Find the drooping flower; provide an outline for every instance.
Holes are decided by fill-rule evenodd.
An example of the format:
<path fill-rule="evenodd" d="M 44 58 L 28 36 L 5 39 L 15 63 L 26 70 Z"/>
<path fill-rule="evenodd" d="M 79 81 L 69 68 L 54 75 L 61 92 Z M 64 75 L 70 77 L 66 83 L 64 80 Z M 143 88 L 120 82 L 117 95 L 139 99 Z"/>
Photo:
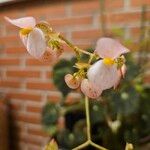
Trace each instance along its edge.
<path fill-rule="evenodd" d="M 70 74 L 66 74 L 68 75 L 65 75 L 65 81 L 69 88 L 70 87 L 72 89 L 76 89 L 80 86 L 81 80 L 77 75 L 76 77 Z"/>
<path fill-rule="evenodd" d="M 101 59 L 92 65 L 89 69 L 87 73 L 88 83 L 89 86 L 90 84 L 89 88 L 85 87 L 86 86 L 81 86 L 81 91 L 86 95 L 92 98 L 94 98 L 88 94 L 87 95 L 87 91 L 89 91 L 89 89 L 94 88 L 91 90 L 95 91 L 96 95 L 95 98 L 99 97 L 102 91 L 114 87 L 114 88 L 117 87 L 122 76 L 124 76 L 126 69 L 124 62 L 124 58 L 120 56 L 123 54 L 129 52 L 129 50 L 118 42 L 118 41 L 115 40 L 110 38 L 103 38 L 99 39 L 96 46 L 95 53 L 98 54 Z"/>
<path fill-rule="evenodd" d="M 36 22 L 35 18 L 31 17 L 25 17 L 17 19 L 11 19 L 7 17 L 5 17 L 6 20 L 12 24 L 20 28 L 20 32 L 19 33 L 21 39 L 23 43 L 30 55 L 31 55 L 36 58 L 46 62 L 52 61 L 53 60 L 51 59 L 56 60 L 57 52 L 50 48 L 48 48 L 46 41 L 45 34 L 41 27 L 36 26 Z"/>
<path fill-rule="evenodd" d="M 81 86 L 81 91 L 87 96 L 93 99 L 96 99 L 102 92 L 102 90 L 94 84 L 90 82 L 89 81 L 88 79 L 84 79 L 83 81 L 82 79 Z"/>
<path fill-rule="evenodd" d="M 36 23 L 35 18 L 31 17 L 25 17 L 17 19 L 11 19 L 7 17 L 5 17 L 6 20 L 12 24 L 20 28 L 20 30 L 19 34 L 22 41 L 30 55 L 34 56 L 36 58 L 40 58 L 44 53 L 46 49 L 46 46 L 45 37 L 43 33 L 40 29 L 36 27 Z"/>

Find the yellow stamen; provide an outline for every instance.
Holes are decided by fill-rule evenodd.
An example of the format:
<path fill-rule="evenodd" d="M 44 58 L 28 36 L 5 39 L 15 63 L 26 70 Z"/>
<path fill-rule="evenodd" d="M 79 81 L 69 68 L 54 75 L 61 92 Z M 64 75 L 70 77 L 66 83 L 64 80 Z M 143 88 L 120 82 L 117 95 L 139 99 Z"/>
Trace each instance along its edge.
<path fill-rule="evenodd" d="M 112 65 L 116 62 L 112 59 L 110 58 L 104 58 L 103 60 L 104 64 L 108 65 Z"/>
<path fill-rule="evenodd" d="M 20 30 L 20 34 L 23 35 L 28 35 L 32 30 L 32 28 L 24 28 Z"/>

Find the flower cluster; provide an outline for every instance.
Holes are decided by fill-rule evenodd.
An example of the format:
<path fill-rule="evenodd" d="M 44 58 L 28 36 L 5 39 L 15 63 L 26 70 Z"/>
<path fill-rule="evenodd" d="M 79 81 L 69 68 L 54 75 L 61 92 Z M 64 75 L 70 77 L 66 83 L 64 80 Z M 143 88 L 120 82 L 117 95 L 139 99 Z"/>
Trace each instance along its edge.
<path fill-rule="evenodd" d="M 129 52 L 129 50 L 117 41 L 113 39 L 109 38 L 100 38 L 97 42 L 96 48 L 94 52 L 94 53 L 98 55 L 100 59 L 96 62 L 88 67 L 87 72 L 83 73 L 82 71 L 82 76 L 80 73 L 73 75 L 69 74 L 65 76 L 65 80 L 67 84 L 69 87 L 74 89 L 79 87 L 80 86 L 81 87 L 81 91 L 87 96 L 94 99 L 98 98 L 101 94 L 103 90 L 109 89 L 113 87 L 116 88 L 118 85 L 121 78 L 124 77 L 126 70 L 125 62 L 125 58 L 121 55 L 128 52 Z M 80 69 L 79 73 L 82 70 Z"/>
<path fill-rule="evenodd" d="M 6 20 L 17 27 L 21 28 L 19 34 L 22 41 L 30 55 L 38 59 L 45 61 L 53 61 L 58 59 L 56 59 L 63 51 L 62 46 L 64 43 L 71 47 L 75 51 L 77 55 L 81 53 L 89 54 L 90 58 L 87 63 L 81 61 L 79 57 L 78 61 L 75 66 L 79 70 L 73 74 L 67 74 L 65 77 L 65 81 L 68 86 L 73 89 L 76 89 L 80 87 L 82 92 L 87 96 L 94 99 L 98 98 L 104 90 L 114 87 L 115 89 L 118 85 L 121 78 L 124 77 L 126 71 L 125 60 L 124 56 L 122 54 L 129 52 L 129 50 L 118 42 L 119 41 L 109 38 L 100 38 L 97 43 L 94 53 L 89 53 L 85 51 L 78 48 L 57 33 L 54 32 L 47 22 L 41 22 L 37 24 L 33 17 L 26 17 L 18 19 L 10 19 L 7 17 L 5 17 Z M 96 58 L 97 62 L 92 62 L 93 58 Z"/>

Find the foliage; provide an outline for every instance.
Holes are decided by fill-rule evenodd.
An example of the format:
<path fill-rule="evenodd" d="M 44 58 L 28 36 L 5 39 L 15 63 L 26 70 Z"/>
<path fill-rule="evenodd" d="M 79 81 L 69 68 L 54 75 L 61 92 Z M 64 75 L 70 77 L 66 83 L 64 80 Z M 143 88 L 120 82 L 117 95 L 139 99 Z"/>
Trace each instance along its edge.
<path fill-rule="evenodd" d="M 73 73 L 75 69 L 76 68 L 71 67 L 75 64 L 76 60 L 74 57 L 73 59 L 69 61 L 64 59 L 60 60 L 59 63 L 56 64 L 53 69 L 53 79 L 54 83 L 58 89 L 59 90 L 60 90 L 63 96 L 66 97 L 67 95 L 71 90 L 66 84 L 64 80 L 64 76 L 68 73 Z"/>
<path fill-rule="evenodd" d="M 123 148 L 126 142 L 130 142 L 136 144 L 140 144 L 144 138 L 148 136 L 150 132 L 150 114 L 148 110 L 150 109 L 150 103 L 149 98 L 150 88 L 144 85 L 143 80 L 143 75 L 141 71 L 141 68 L 135 59 L 133 59 L 133 55 L 127 55 L 126 60 L 127 58 L 127 68 L 128 68 L 126 76 L 122 81 L 122 82 L 118 89 L 114 90 L 109 90 L 105 92 L 102 96 L 99 101 L 91 101 L 90 108 L 90 112 L 92 127 L 92 135 L 95 142 L 99 142 L 108 148 L 114 150 L 119 150 Z M 84 101 L 82 100 L 77 104 L 73 104 L 72 108 L 76 107 L 76 109 L 71 109 L 64 114 L 66 121 L 66 128 L 61 131 L 56 131 L 53 135 L 57 140 L 59 145 L 63 146 L 66 148 L 70 149 L 74 147 L 79 144 L 83 143 L 86 139 L 85 122 L 84 105 Z M 43 111 L 43 123 L 48 127 L 54 126 L 57 121 L 59 117 L 60 112 L 62 109 L 58 109 L 57 105 L 52 104 L 48 104 Z M 62 60 L 66 63 L 62 63 L 60 64 L 61 60 L 54 68 L 54 70 L 60 69 L 60 75 L 63 70 L 66 66 L 67 70 L 72 72 L 70 63 L 72 62 Z M 118 120 L 120 122 L 121 126 L 115 126 L 115 133 L 113 127 L 114 122 Z M 56 84 L 56 78 L 58 82 L 63 78 L 55 73 L 55 82 Z M 64 110 L 68 110 L 68 106 L 62 105 L 63 111 Z M 108 116 L 112 121 L 110 126 L 107 121 Z M 65 86 L 62 88 L 65 89 Z M 67 68 L 66 64 L 68 64 Z M 62 92 L 67 90 L 63 90 Z"/>

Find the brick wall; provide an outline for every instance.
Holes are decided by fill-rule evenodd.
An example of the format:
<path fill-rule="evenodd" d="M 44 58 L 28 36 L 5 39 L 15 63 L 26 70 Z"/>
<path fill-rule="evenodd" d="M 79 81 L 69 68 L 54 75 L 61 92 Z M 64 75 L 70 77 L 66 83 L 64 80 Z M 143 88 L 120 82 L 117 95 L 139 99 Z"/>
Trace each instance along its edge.
<path fill-rule="evenodd" d="M 92 47 L 95 43 L 97 38 L 101 36 L 100 24 L 100 5 L 98 0 L 78 0 L 58 1 L 54 2 L 50 1 L 32 1 L 19 3 L 8 6 L 0 7 L 0 91 L 6 94 L 8 101 L 9 99 L 11 110 L 11 118 L 13 121 L 11 131 L 14 135 L 11 139 L 12 141 L 16 141 L 18 147 L 22 150 L 40 150 L 47 141 L 49 139 L 46 133 L 42 132 L 41 121 L 41 114 L 42 106 L 48 101 L 58 102 L 61 95 L 54 86 L 51 79 L 52 75 L 52 69 L 51 64 L 44 64 L 29 56 L 19 39 L 17 29 L 4 21 L 4 16 L 15 18 L 26 16 L 34 16 L 37 20 L 45 20 L 49 22 L 55 30 L 60 32 L 82 48 Z M 107 30 L 111 29 L 113 27 L 119 27 L 125 29 L 125 38 L 131 38 L 136 41 L 139 34 L 141 11 L 141 6 L 144 4 L 150 6 L 150 0 L 105 0 Z M 62 57 L 69 57 L 73 54 L 67 47 L 65 53 Z M 78 97 L 78 94 L 71 94 L 70 99 Z M 150 8 L 149 6 L 147 14 L 147 18 L 150 18 Z"/>

